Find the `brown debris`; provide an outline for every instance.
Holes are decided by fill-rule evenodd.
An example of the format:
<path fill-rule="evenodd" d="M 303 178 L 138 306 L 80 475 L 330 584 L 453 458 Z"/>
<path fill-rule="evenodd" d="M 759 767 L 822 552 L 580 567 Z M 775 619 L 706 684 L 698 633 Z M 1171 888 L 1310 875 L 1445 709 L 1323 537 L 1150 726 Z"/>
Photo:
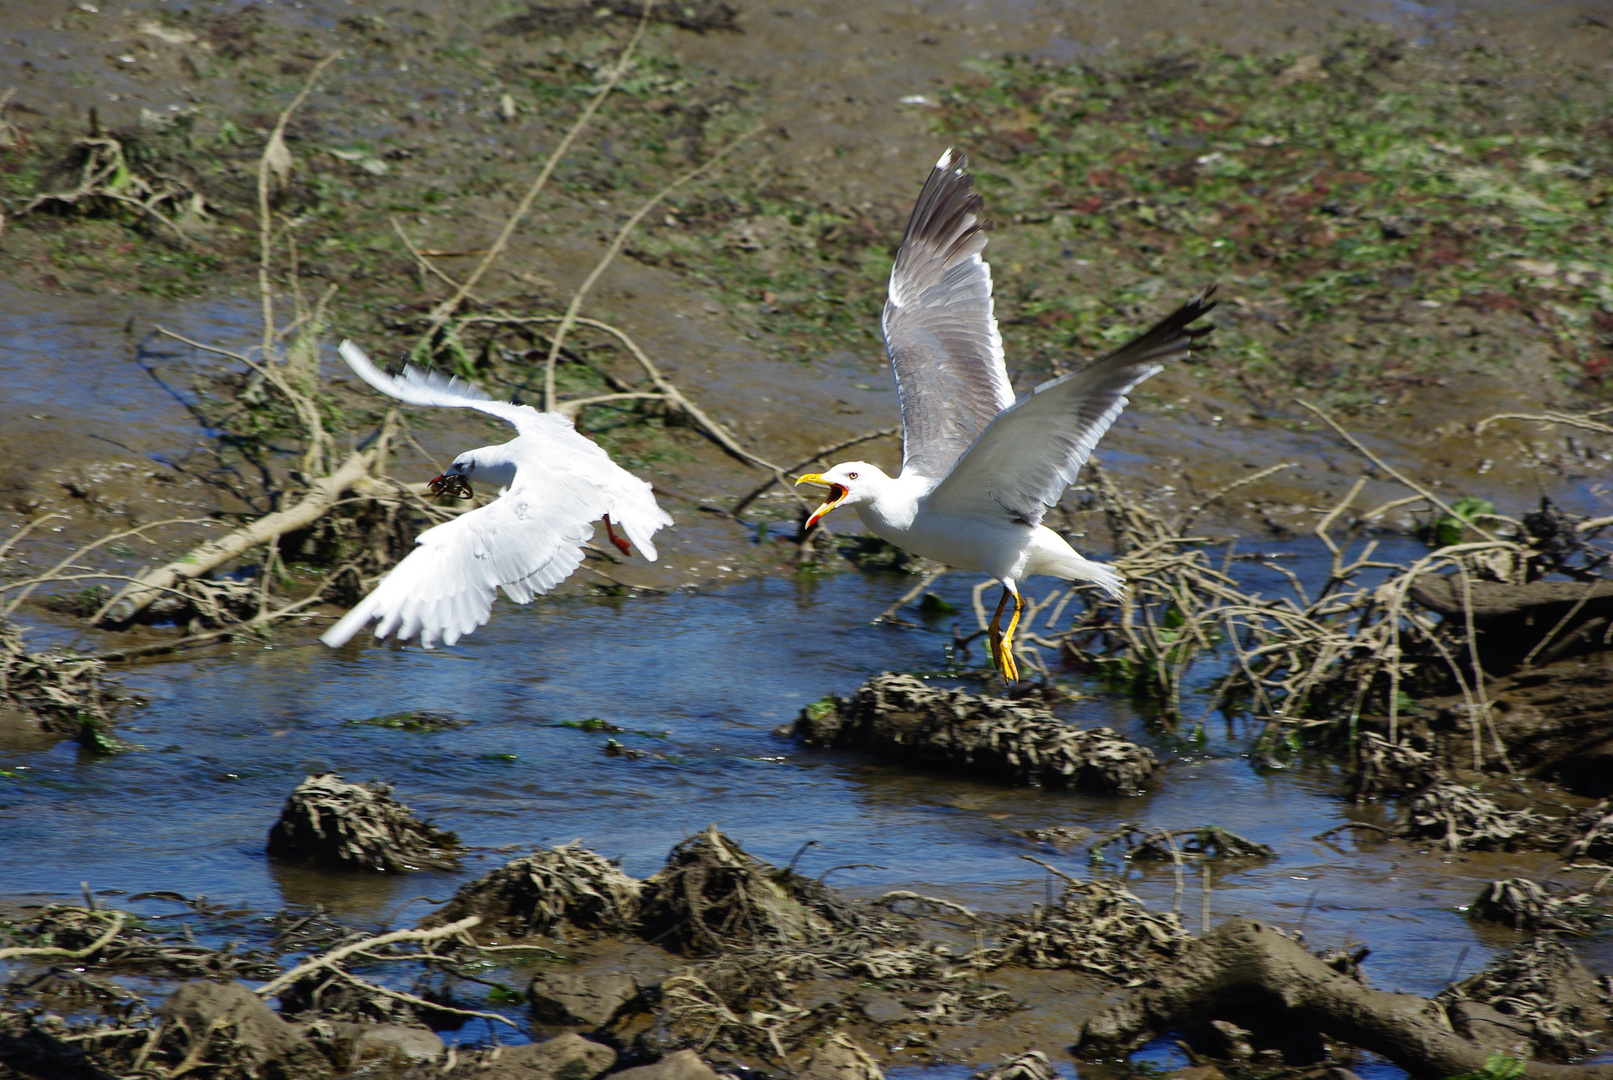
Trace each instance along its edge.
<path fill-rule="evenodd" d="M 1120 843 L 1125 845 L 1124 859 L 1176 862 L 1183 857 L 1215 859 L 1267 859 L 1276 857 L 1276 851 L 1267 845 L 1246 838 L 1218 826 L 1210 825 L 1194 829 L 1145 829 L 1129 823 L 1118 827 L 1089 846 L 1095 861 L 1107 846 Z"/>
<path fill-rule="evenodd" d="M 1152 751 L 1120 737 L 1110 728 L 1084 729 L 1062 722 L 1046 709 L 1004 699 L 972 695 L 960 689 L 942 690 L 908 674 L 883 673 L 870 679 L 847 701 L 835 697 L 804 709 L 794 730 L 808 745 L 827 745 L 864 750 L 910 762 L 967 769 L 975 774 L 989 774 L 1014 783 L 1106 793 L 1135 792 L 1156 780 L 1160 767 Z"/>
<path fill-rule="evenodd" d="M 426 927 L 443 925 L 471 915 L 480 915 L 496 933 L 519 938 L 553 934 L 564 924 L 600 931 L 627 931 L 638 924 L 643 884 L 603 857 L 573 843 L 519 857 L 458 889 L 447 905 L 421 922 Z"/>
<path fill-rule="evenodd" d="M 851 926 L 854 918 L 832 890 L 786 870 L 780 870 L 753 858 L 713 827 L 675 846 L 664 868 L 645 881 L 641 932 L 648 938 L 674 944 L 694 955 L 711 955 L 738 948 L 766 945 L 799 945 L 828 937 L 839 927 Z"/>
<path fill-rule="evenodd" d="M 1566 825 L 1571 838 L 1563 854 L 1570 859 L 1613 857 L 1613 803 L 1604 800 L 1595 806 L 1572 816 Z"/>
<path fill-rule="evenodd" d="M 1606 1028 L 1604 995 L 1595 978 L 1564 944 L 1547 936 L 1499 957 L 1484 969 L 1439 993 L 1433 1000 L 1446 1009 L 1458 1031 L 1500 1053 L 1515 1057 L 1543 1056 L 1564 1061 L 1585 1053 L 1595 1028 Z"/>
<path fill-rule="evenodd" d="M 1582 892 L 1557 896 L 1538 883 L 1525 878 L 1509 878 L 1491 882 L 1482 890 L 1469 909 L 1471 918 L 1511 925 L 1515 930 L 1555 931 L 1577 936 L 1590 936 L 1609 926 L 1608 913 L 1591 894 Z"/>
<path fill-rule="evenodd" d="M 1035 908 L 1029 917 L 1012 917 L 996 948 L 989 950 L 981 957 L 993 966 L 1015 964 L 1038 968 L 1065 968 L 1089 972 L 1122 981 L 1135 977 L 1164 959 L 1176 956 L 1189 937 L 1175 913 L 1151 913 L 1140 899 L 1112 878 L 1068 882 L 1054 908 Z"/>
<path fill-rule="evenodd" d="M 1039 1051 L 1029 1051 L 1021 1054 L 1006 1057 L 1002 1063 L 976 1073 L 970 1080 L 1058 1080 L 1059 1076 L 1046 1055 Z"/>
<path fill-rule="evenodd" d="M 92 746 L 107 738 L 112 724 L 110 709 L 117 699 L 106 678 L 105 662 L 59 650 L 29 652 L 24 645 L 21 628 L 0 619 L 0 704 L 33 715 L 45 731 L 78 738 Z"/>
<path fill-rule="evenodd" d="M 275 857 L 308 860 L 327 866 L 387 872 L 401 872 L 452 867 L 456 862 L 457 836 L 417 820 L 407 806 L 390 797 L 391 786 L 379 783 L 359 784 L 345 782 L 336 772 L 309 777 L 293 791 L 268 837 L 268 853 Z"/>
<path fill-rule="evenodd" d="M 1401 826 L 1398 835 L 1409 838 L 1437 840 L 1450 851 L 1469 850 L 1513 850 L 1530 845 L 1549 826 L 1545 819 L 1529 810 L 1505 810 L 1470 787 L 1446 781 L 1436 784 L 1412 801 L 1407 821 Z"/>

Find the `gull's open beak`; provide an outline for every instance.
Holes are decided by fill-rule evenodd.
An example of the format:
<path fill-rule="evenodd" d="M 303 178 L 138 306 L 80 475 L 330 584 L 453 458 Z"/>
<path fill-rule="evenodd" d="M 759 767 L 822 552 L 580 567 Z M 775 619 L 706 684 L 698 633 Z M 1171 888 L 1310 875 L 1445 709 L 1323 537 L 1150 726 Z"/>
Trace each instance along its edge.
<path fill-rule="evenodd" d="M 434 496 L 450 495 L 462 499 L 468 499 L 473 497 L 473 492 L 469 482 L 463 474 L 455 473 L 445 473 L 437 476 L 428 482 L 428 492 Z"/>
<path fill-rule="evenodd" d="M 804 527 L 809 530 L 822 518 L 838 506 L 850 492 L 845 486 L 825 480 L 821 474 L 803 474 L 794 482 L 798 486 L 803 483 L 813 483 L 827 485 L 830 489 L 829 499 L 818 507 L 808 519 Z"/>

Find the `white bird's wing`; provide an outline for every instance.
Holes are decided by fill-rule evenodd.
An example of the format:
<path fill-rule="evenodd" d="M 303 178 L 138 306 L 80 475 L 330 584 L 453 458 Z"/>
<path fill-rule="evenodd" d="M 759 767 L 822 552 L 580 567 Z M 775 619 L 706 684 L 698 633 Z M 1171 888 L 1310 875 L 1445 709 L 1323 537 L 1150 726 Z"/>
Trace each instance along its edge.
<path fill-rule="evenodd" d="M 553 415 L 556 420 L 566 422 L 557 414 L 545 414 L 531 406 L 492 401 L 485 391 L 459 378 L 406 365 L 401 374 L 391 377 L 374 365 L 362 348 L 346 339 L 337 349 L 354 373 L 377 390 L 406 403 L 424 406 L 471 408 L 496 416 L 510 423 L 524 435 L 540 427 L 545 416 Z"/>
<path fill-rule="evenodd" d="M 928 507 L 941 512 L 1000 516 L 1028 525 L 1039 525 L 1045 512 L 1059 501 L 1097 444 L 1127 405 L 1127 392 L 1162 369 L 1163 364 L 1186 357 L 1195 341 L 1213 328 L 1188 329 L 1189 325 L 1215 307 L 1213 285 L 1134 340 L 1077 372 L 1046 382 L 998 417 L 928 497 Z"/>
<path fill-rule="evenodd" d="M 893 265 L 882 325 L 898 391 L 904 433 L 903 472 L 941 479 L 994 419 L 1014 401 L 993 309 L 991 270 L 981 256 L 987 239 L 982 226 L 983 199 L 972 185 L 965 158 L 948 150 L 940 159 L 920 193 Z"/>
<path fill-rule="evenodd" d="M 402 641 L 418 634 L 422 645 L 430 649 L 439 639 L 449 646 L 487 621 L 498 588 L 521 604 L 561 583 L 584 559 L 583 546 L 592 536 L 593 522 L 606 512 L 607 496 L 584 477 L 568 471 L 523 469 L 508 492 L 493 502 L 421 533 L 416 546 L 369 594 L 320 639 L 330 647 L 340 647 L 372 619 L 379 619 L 374 635 L 379 639 L 393 633 Z"/>

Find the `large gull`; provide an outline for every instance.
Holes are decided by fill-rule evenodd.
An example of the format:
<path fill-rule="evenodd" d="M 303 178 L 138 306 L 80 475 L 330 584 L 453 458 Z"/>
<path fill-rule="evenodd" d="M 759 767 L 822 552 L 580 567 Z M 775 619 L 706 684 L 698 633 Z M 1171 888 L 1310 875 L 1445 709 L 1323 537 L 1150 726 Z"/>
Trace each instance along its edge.
<path fill-rule="evenodd" d="M 351 369 L 374 388 L 407 404 L 477 409 L 509 422 L 519 433 L 512 441 L 460 453 L 446 472 L 431 481 L 431 492 L 469 496 L 472 480 L 503 489 L 497 499 L 419 534 L 417 547 L 320 640 L 335 648 L 345 643 L 373 618 L 377 639 L 393 633 L 402 641 L 418 634 L 423 647 L 432 648 L 439 639 L 449 646 L 487 621 L 499 588 L 516 603 L 525 603 L 566 579 L 580 564 L 595 521 L 604 518 L 609 538 L 626 554 L 634 544 L 650 562 L 658 558 L 652 538 L 657 530 L 674 522 L 655 502 L 651 486 L 615 464 L 602 449 L 577 431 L 568 417 L 528 406 L 494 401 L 478 388 L 455 378 L 406 366 L 400 376 L 387 376 L 353 343 L 345 340 L 338 350 Z M 627 538 L 616 537 L 611 525 L 619 525 Z"/>
<path fill-rule="evenodd" d="M 1123 593 L 1123 580 L 1112 568 L 1085 559 L 1041 521 L 1072 484 L 1097 443 L 1127 405 L 1127 393 L 1171 361 L 1184 358 L 1207 329 L 1188 326 L 1215 306 L 1209 287 L 1138 337 L 1079 371 L 1045 382 L 1015 403 L 993 308 L 991 273 L 984 259 L 983 199 L 973 186 L 965 158 L 946 151 L 922 188 L 894 262 L 882 326 L 897 385 L 903 429 L 903 468 L 895 478 L 866 462 L 846 462 L 795 481 L 828 485 L 830 496 L 807 521 L 808 528 L 841 504 L 853 507 L 868 530 L 900 548 L 956 568 L 984 572 L 1002 583 L 1003 593 L 989 628 L 993 662 L 1010 683 L 1019 678 L 1011 644 L 1024 604 L 1017 583 L 1035 573 L 1096 584 L 1113 597 Z M 1005 631 L 1000 622 L 1011 599 L 1014 613 Z"/>

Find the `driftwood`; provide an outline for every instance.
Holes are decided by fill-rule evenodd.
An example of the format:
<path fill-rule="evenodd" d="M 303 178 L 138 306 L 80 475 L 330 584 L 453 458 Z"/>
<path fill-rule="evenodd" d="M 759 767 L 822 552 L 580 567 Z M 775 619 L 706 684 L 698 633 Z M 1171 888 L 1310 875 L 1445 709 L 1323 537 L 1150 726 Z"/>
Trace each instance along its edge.
<path fill-rule="evenodd" d="M 1613 583 L 1600 579 L 1591 582 L 1539 581 L 1513 584 L 1471 580 L 1464 583 L 1459 575 L 1422 574 L 1410 585 L 1409 597 L 1448 620 L 1462 621 L 1470 610 L 1480 662 L 1491 673 L 1534 662 L 1549 662 L 1574 652 L 1583 652 L 1602 647 L 1613 611 Z"/>
<path fill-rule="evenodd" d="M 317 521 L 351 487 L 370 476 L 378 454 L 384 452 L 388 441 L 383 437 L 371 448 L 351 455 L 335 472 L 314 481 L 301 501 L 288 509 L 269 514 L 212 542 L 195 548 L 180 559 L 145 573 L 124 588 L 104 609 L 101 618 L 115 623 L 128 621 L 165 593 L 289 532 Z"/>
<path fill-rule="evenodd" d="M 1381 1055 L 1415 1075 L 1442 1076 L 1483 1072 L 1491 1053 L 1486 1047 L 1457 1035 L 1441 1006 L 1420 996 L 1377 991 L 1331 967 L 1290 938 L 1253 920 L 1235 919 L 1185 947 L 1176 962 L 1151 977 L 1142 988 L 1085 1023 L 1077 1049 L 1083 1056 L 1106 1057 L 1133 1050 L 1156 1036 L 1198 1019 L 1218 1019 L 1232 1002 L 1245 1011 L 1259 1010 L 1269 1023 L 1304 1023 L 1339 1041 Z M 1613 1065 L 1571 1066 L 1527 1061 L 1522 1075 L 1529 1080 L 1613 1080 Z"/>

